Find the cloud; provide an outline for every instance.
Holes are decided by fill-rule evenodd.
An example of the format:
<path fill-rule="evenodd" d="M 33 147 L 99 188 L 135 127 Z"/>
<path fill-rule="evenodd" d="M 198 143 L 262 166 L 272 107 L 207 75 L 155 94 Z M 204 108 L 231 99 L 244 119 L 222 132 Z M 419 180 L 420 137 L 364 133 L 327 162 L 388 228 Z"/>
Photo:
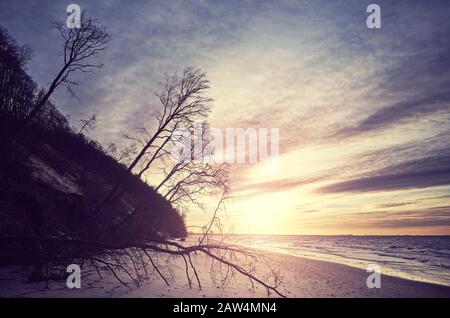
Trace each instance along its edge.
<path fill-rule="evenodd" d="M 422 188 L 433 187 L 437 186 L 450 185 L 450 169 L 443 170 L 434 170 L 417 172 L 403 173 L 370 177 L 351 180 L 330 185 L 321 188 L 319 192 L 326 193 L 349 192 L 385 191 L 405 189 Z"/>
<path fill-rule="evenodd" d="M 363 133 L 385 128 L 390 126 L 403 120 L 411 120 L 442 111 L 450 112 L 450 91 L 446 91 L 438 94 L 435 94 L 424 97 L 418 97 L 405 101 L 396 103 L 392 105 L 382 108 L 366 118 L 355 127 L 349 128 L 345 128 L 337 132 L 337 136 L 341 137 L 350 136 Z"/>
<path fill-rule="evenodd" d="M 238 187 L 233 187 L 233 193 L 240 198 L 247 198 L 263 195 L 266 193 L 270 193 L 281 192 L 294 189 L 303 186 L 313 184 L 327 179 L 331 176 L 325 173 L 324 175 L 320 175 L 308 177 L 290 178 L 258 183 L 246 183 L 242 184 Z"/>
<path fill-rule="evenodd" d="M 359 215 L 359 217 L 364 216 L 365 227 L 369 228 L 373 227 L 378 228 L 424 227 L 441 227 L 450 225 L 450 206 L 439 206 L 420 210 L 412 210 L 400 212 L 395 211 L 383 212 L 379 212 L 373 211 L 369 213 Z"/>
<path fill-rule="evenodd" d="M 411 201 L 407 202 L 401 202 L 385 203 L 377 205 L 377 208 L 385 208 L 400 207 L 410 205 L 417 203 L 417 201 Z"/>
<path fill-rule="evenodd" d="M 94 74 L 77 78 L 81 84 L 75 89 L 79 99 L 70 99 L 62 89 L 52 97 L 63 113 L 71 115 L 73 125 L 91 113 L 98 113 L 98 126 L 91 136 L 104 144 L 115 142 L 120 148 L 122 134 L 138 127 L 153 128 L 152 114 L 159 106 L 154 96 L 163 73 L 180 70 L 187 66 L 200 67 L 206 72 L 211 82 L 210 96 L 215 100 L 211 120 L 212 127 L 251 127 L 280 128 L 280 169 L 276 173 L 260 172 L 257 167 L 232 165 L 232 186 L 238 199 L 247 200 L 246 211 L 260 203 L 262 195 L 284 198 L 282 204 L 289 198 L 289 207 L 301 206 L 302 211 L 316 211 L 303 221 L 315 223 L 318 214 L 326 220 L 349 210 L 364 212 L 368 203 L 373 208 L 415 208 L 424 203 L 414 189 L 433 192 L 436 186 L 449 184 L 450 96 L 450 8 L 447 3 L 438 1 L 378 2 L 382 8 L 382 29 L 368 30 L 365 23 L 367 3 L 323 0 L 313 1 L 165 1 L 79 0 L 78 4 L 107 26 L 112 38 L 109 49 L 100 56 L 105 68 Z M 45 85 L 57 70 L 61 47 L 57 34 L 49 29 L 49 22 L 66 19 L 65 2 L 61 0 L 0 2 L 0 21 L 21 44 L 29 44 L 36 54 L 29 66 L 29 72 L 39 84 Z M 389 203 L 392 199 L 383 191 L 405 189 L 399 202 Z M 394 210 L 384 214 L 377 214 L 380 218 L 400 217 Z M 369 201 L 366 197 L 381 195 L 380 201 Z M 428 205 L 439 204 L 431 200 Z M 291 216 L 299 211 L 291 210 Z"/>
<path fill-rule="evenodd" d="M 342 213 L 334 215 L 330 215 L 325 218 L 310 221 L 306 221 L 310 226 L 314 225 L 319 226 L 347 226 L 370 229 L 375 228 L 400 228 L 423 227 L 444 227 L 450 225 L 450 206 L 445 205 L 428 208 L 409 209 L 404 211 L 392 210 L 382 210 L 359 211 L 356 213 Z"/>
<path fill-rule="evenodd" d="M 412 1 L 408 7 L 401 6 L 393 7 L 381 3 L 383 8 L 394 9 L 388 16 L 384 12 L 384 30 L 378 34 L 369 45 L 377 59 L 384 61 L 384 65 L 378 68 L 377 73 L 373 78 L 375 85 L 366 96 L 366 105 L 355 114 L 356 121 L 350 125 L 346 123 L 331 136 L 339 138 L 358 136 L 377 131 L 386 130 L 386 134 L 391 129 L 421 120 L 427 116 L 450 114 L 450 54 L 450 38 L 449 34 L 450 22 L 446 16 L 449 12 L 448 7 L 445 9 L 434 1 L 427 4 Z"/>
<path fill-rule="evenodd" d="M 450 148 L 437 150 L 420 159 L 408 161 L 403 163 L 382 168 L 371 172 L 369 176 L 362 176 L 349 180 L 335 183 L 322 187 L 318 191 L 322 193 L 357 192 L 384 191 L 419 188 L 425 188 L 439 186 L 450 185 Z"/>

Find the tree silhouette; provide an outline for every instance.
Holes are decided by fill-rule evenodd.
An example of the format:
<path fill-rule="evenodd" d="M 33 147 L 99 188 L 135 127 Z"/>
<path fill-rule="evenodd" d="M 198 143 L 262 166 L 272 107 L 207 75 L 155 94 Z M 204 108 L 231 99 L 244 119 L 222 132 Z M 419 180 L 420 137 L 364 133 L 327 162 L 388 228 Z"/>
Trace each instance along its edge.
<path fill-rule="evenodd" d="M 58 30 L 63 41 L 63 64 L 47 90 L 37 102 L 33 109 L 26 119 L 26 123 L 32 120 L 36 115 L 45 105 L 55 90 L 62 85 L 66 87 L 73 96 L 74 94 L 72 86 L 78 84 L 71 79 L 72 74 L 78 72 L 89 73 L 103 67 L 103 64 L 93 63 L 92 60 L 107 48 L 107 44 L 110 38 L 105 27 L 99 24 L 91 18 L 86 18 L 84 13 L 81 19 L 81 27 L 69 29 L 62 23 L 54 23 L 55 30 Z"/>

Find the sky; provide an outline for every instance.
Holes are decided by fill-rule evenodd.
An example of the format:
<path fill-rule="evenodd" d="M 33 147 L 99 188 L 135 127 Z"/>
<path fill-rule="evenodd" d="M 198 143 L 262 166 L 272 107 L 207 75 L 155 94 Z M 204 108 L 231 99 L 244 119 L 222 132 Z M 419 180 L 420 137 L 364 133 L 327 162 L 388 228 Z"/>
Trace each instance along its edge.
<path fill-rule="evenodd" d="M 269 164 L 233 164 L 231 168 L 232 197 L 223 220 L 227 231 L 238 233 L 273 234 L 450 234 L 450 8 L 448 1 L 212 1 L 75 1 L 84 10 L 107 26 L 112 39 L 101 60 L 105 67 L 97 73 L 79 76 L 75 99 L 59 89 L 53 99 L 64 114 L 68 114 L 73 124 L 93 113 L 97 114 L 98 126 L 90 135 L 105 145 L 111 142 L 121 144 L 123 134 L 138 127 L 152 126 L 151 114 L 158 106 L 154 95 L 164 72 L 180 71 L 187 66 L 198 67 L 207 73 L 211 88 L 208 93 L 214 100 L 210 120 L 211 126 L 221 128 L 280 128 L 280 156 L 276 167 Z M 51 21 L 65 21 L 67 1 L 0 1 L 0 22 L 20 44 L 28 44 L 35 52 L 27 71 L 43 87 L 52 79 L 61 62 L 59 37 L 50 27 Z M 374 2 L 381 7 L 381 29 L 367 29 L 367 5 Z M 193 211 L 187 217 L 188 225 L 204 225 L 212 214 L 207 212 Z"/>

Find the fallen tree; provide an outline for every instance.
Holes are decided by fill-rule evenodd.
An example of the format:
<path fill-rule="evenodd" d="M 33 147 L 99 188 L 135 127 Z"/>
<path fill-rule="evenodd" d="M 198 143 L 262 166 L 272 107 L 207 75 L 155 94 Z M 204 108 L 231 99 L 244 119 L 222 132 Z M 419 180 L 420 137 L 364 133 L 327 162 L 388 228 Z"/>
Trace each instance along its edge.
<path fill-rule="evenodd" d="M 179 141 L 175 132 L 181 128 L 191 131 L 197 122 L 205 122 L 210 111 L 211 99 L 205 95 L 209 85 L 206 74 L 198 69 L 187 68 L 180 74 L 166 75 L 158 95 L 159 111 L 154 112 L 155 126 L 142 128 L 137 135 L 128 138 L 133 144 L 115 160 L 97 143 L 82 134 L 95 120 L 95 116 L 83 122 L 83 126 L 75 131 L 69 128 L 68 121 L 49 100 L 53 93 L 61 85 L 73 92 L 71 76 L 76 72 L 91 72 L 103 66 L 89 61 L 106 49 L 109 38 L 105 28 L 91 19 L 83 19 L 81 29 L 66 30 L 62 24 L 55 25 L 63 38 L 64 64 L 48 88 L 42 90 L 35 96 L 35 85 L 30 78 L 19 80 L 19 75 L 25 74 L 23 66 L 28 54 L 15 52 L 17 63 L 14 80 L 9 86 L 26 88 L 32 96 L 25 102 L 20 100 L 8 90 L 2 91 L 1 100 L 11 100 L 11 105 L 0 105 L 1 138 L 12 141 L 4 149 L 4 163 L 0 169 L 0 265 L 28 265 L 33 267 L 32 280 L 39 281 L 57 278 L 52 273 L 69 264 L 89 264 L 96 269 L 100 277 L 103 270 L 111 273 L 125 286 L 140 285 L 152 268 L 167 285 L 172 282 L 162 269 L 158 254 L 182 259 L 189 286 L 202 288 L 200 276 L 193 260 L 197 255 L 205 255 L 211 262 L 210 276 L 221 286 L 226 286 L 237 274 L 249 280 L 251 289 L 258 283 L 270 293 L 283 296 L 279 289 L 281 283 L 279 274 L 267 265 L 264 278 L 256 272 L 256 265 L 269 264 L 263 254 L 239 246 L 227 244 L 224 236 L 210 235 L 214 227 L 221 234 L 220 212 L 229 192 L 228 167 L 197 160 L 194 147 L 190 157 L 175 162 L 168 147 Z M 217 198 L 219 202 L 210 220 L 204 226 L 196 243 L 177 242 L 174 238 L 186 236 L 186 229 L 183 218 L 192 206 L 207 210 L 202 204 L 204 196 Z M 142 179 L 156 171 L 163 171 L 153 188 Z M 4 40 L 0 31 L 1 46 L 15 46 L 9 41 Z M 130 280 L 125 282 L 118 273 L 124 273 Z M 14 138 L 19 130 L 21 138 Z"/>
<path fill-rule="evenodd" d="M 263 253 L 236 245 L 230 245 L 220 241 L 202 243 L 202 241 L 210 241 L 211 238 L 205 239 L 195 244 L 184 245 L 170 240 L 166 240 L 150 242 L 133 242 L 117 244 L 67 238 L 56 236 L 39 236 L 25 235 L 21 236 L 0 237 L 0 243 L 28 244 L 37 243 L 43 246 L 43 251 L 48 273 L 49 267 L 78 261 L 82 263 L 89 262 L 97 271 L 102 279 L 101 271 L 106 270 L 112 273 L 119 283 L 130 288 L 130 283 L 140 286 L 144 277 L 148 277 L 148 268 L 153 268 L 164 282 L 169 286 L 171 280 L 163 274 L 158 263 L 154 261 L 152 254 L 166 254 L 184 259 L 186 277 L 189 283 L 190 288 L 194 286 L 193 277 L 198 288 L 202 288 L 200 277 L 192 259 L 200 253 L 212 259 L 211 274 L 213 279 L 223 287 L 238 273 L 248 280 L 253 291 L 256 283 L 263 286 L 269 295 L 272 293 L 280 297 L 286 297 L 280 290 L 281 282 L 279 273 L 269 267 Z M 267 271 L 264 278 L 259 277 L 255 271 L 255 263 L 267 265 Z M 124 272 L 129 278 L 128 282 L 119 277 L 118 272 Z M 214 267 L 215 261 L 218 266 Z"/>

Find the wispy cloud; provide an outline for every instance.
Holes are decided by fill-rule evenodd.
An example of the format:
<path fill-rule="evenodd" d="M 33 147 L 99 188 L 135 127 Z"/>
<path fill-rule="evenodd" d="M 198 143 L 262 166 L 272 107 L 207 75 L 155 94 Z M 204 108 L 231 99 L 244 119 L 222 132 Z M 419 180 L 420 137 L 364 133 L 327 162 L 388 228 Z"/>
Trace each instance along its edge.
<path fill-rule="evenodd" d="M 338 131 L 337 135 L 340 137 L 350 136 L 388 127 L 403 120 L 414 120 L 421 117 L 440 112 L 450 112 L 450 91 L 446 91 L 441 93 L 431 95 L 424 97 L 420 96 L 416 96 L 416 98 L 394 104 L 380 109 L 366 118 L 355 127 L 347 128 Z"/>
<path fill-rule="evenodd" d="M 378 1 L 382 8 L 382 29 L 368 30 L 365 23 L 367 1 L 166 1 L 83 1 L 76 2 L 107 26 L 112 38 L 109 49 L 101 58 L 106 67 L 95 74 L 78 78 L 77 99 L 71 99 L 61 90 L 53 97 L 60 108 L 71 115 L 73 123 L 95 111 L 99 122 L 92 136 L 104 143 L 115 142 L 120 145 L 122 134 L 136 127 L 153 127 L 152 113 L 159 107 L 155 95 L 162 73 L 180 70 L 186 66 L 202 67 L 211 82 L 210 96 L 215 100 L 210 124 L 215 127 L 280 127 L 280 162 L 278 170 L 267 169 L 262 165 L 233 165 L 232 170 L 232 188 L 236 192 L 229 223 L 244 232 L 249 217 L 266 214 L 268 220 L 261 229 L 275 223 L 289 232 L 307 231 L 321 224 L 332 228 L 344 223 L 364 227 L 427 227 L 427 231 L 434 226 L 449 234 L 448 214 L 436 214 L 435 208 L 444 213 L 443 202 L 450 191 L 450 133 L 448 129 L 450 122 L 450 8 L 445 1 Z M 65 1 L 26 1 L 0 2 L 0 21 L 21 44 L 29 44 L 36 54 L 28 69 L 36 81 L 44 85 L 50 80 L 58 65 L 60 49 L 57 34 L 48 28 L 51 21 L 65 19 Z M 202 223 L 206 215 L 194 212 L 188 216 L 190 222 Z M 406 209 L 417 214 L 400 215 Z M 393 201 L 393 193 L 401 197 Z"/>
<path fill-rule="evenodd" d="M 328 185 L 319 189 L 319 191 L 324 193 L 335 192 L 354 192 L 377 191 L 384 191 L 415 188 L 422 188 L 447 185 L 450 185 L 450 147 L 443 149 L 439 149 L 429 153 L 424 157 L 419 159 L 406 161 L 400 164 L 384 167 L 378 170 L 373 170 L 367 175 L 362 175 L 353 179 Z"/>

